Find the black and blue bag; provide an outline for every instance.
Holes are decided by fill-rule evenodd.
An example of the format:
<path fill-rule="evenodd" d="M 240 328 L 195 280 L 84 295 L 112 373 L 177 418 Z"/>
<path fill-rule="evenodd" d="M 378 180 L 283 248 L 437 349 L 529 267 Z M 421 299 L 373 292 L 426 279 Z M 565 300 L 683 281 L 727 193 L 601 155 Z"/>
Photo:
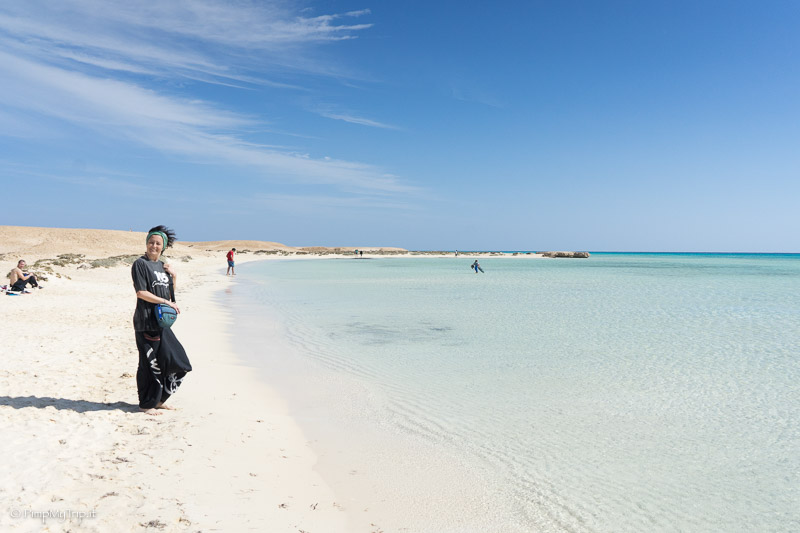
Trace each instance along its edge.
<path fill-rule="evenodd" d="M 160 328 L 169 328 L 176 322 L 178 315 L 177 310 L 166 304 L 156 304 L 155 309 L 155 317 Z M 172 301 L 175 301 L 174 288 L 171 278 L 170 280 L 169 290 Z"/>
<path fill-rule="evenodd" d="M 170 306 L 165 304 L 157 304 L 155 308 L 155 314 L 158 325 L 162 328 L 170 328 L 175 322 L 177 320 L 178 314 L 176 310 Z"/>

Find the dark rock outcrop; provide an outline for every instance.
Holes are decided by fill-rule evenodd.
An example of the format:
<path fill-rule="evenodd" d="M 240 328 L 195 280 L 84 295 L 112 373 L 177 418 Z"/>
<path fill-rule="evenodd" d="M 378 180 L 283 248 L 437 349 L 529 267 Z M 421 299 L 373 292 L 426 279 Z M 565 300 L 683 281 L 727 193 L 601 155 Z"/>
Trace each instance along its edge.
<path fill-rule="evenodd" d="M 554 251 L 549 251 L 547 252 L 539 252 L 543 257 L 556 258 L 587 258 L 591 255 L 587 252 L 576 252 Z"/>

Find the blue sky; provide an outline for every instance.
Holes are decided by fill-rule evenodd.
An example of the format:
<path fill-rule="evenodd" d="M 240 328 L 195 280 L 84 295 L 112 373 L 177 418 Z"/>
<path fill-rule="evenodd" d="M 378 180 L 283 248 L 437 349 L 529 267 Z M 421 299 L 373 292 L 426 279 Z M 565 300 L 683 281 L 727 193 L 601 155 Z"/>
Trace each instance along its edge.
<path fill-rule="evenodd" d="M 407 2 L 77 1 L 0 3 L 0 174 L 6 194 L 0 224 L 144 230 L 163 222 L 186 240 L 251 239 L 279 241 L 290 245 L 395 246 L 417 249 L 732 251 L 799 252 L 800 142 L 800 3 L 719 1 Z"/>

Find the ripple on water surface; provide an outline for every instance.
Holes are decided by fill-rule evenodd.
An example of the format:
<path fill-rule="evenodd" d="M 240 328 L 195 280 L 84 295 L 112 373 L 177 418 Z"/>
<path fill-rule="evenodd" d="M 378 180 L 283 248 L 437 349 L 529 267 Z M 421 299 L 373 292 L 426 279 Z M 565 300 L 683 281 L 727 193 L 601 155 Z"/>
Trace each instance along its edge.
<path fill-rule="evenodd" d="M 291 342 L 303 356 L 325 372 L 347 376 L 348 388 L 356 381 L 373 408 L 342 414 L 359 423 L 381 426 L 390 435 L 406 435 L 425 440 L 466 461 L 495 488 L 512 513 L 497 523 L 498 531 L 533 528 L 549 531 L 783 531 L 799 529 L 800 407 L 797 334 L 800 324 L 800 259 L 795 257 L 714 255 L 594 255 L 588 260 L 489 259 L 481 261 L 486 274 L 473 274 L 463 259 L 389 258 L 373 261 L 320 261 L 272 262 L 258 267 L 264 280 L 250 296 L 267 304 L 280 318 Z"/>

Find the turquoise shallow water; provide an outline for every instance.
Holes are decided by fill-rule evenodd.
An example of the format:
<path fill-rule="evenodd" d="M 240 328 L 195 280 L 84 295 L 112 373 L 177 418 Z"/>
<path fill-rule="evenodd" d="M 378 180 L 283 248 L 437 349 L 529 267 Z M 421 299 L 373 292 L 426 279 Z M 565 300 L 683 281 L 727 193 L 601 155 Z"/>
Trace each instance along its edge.
<path fill-rule="evenodd" d="M 425 442 L 475 475 L 484 485 L 483 510 L 451 531 L 800 531 L 800 257 L 767 255 L 595 254 L 589 260 L 553 260 L 505 257 L 480 259 L 486 274 L 473 274 L 469 258 L 402 258 L 271 261 L 240 267 L 239 291 L 230 306 L 247 307 L 250 318 L 239 331 L 255 340 L 267 320 L 278 325 L 286 346 L 256 350 L 270 382 L 287 395 L 302 425 L 327 421 L 332 427 L 318 435 L 322 449 L 338 427 L 371 427 L 391 441 Z"/>

